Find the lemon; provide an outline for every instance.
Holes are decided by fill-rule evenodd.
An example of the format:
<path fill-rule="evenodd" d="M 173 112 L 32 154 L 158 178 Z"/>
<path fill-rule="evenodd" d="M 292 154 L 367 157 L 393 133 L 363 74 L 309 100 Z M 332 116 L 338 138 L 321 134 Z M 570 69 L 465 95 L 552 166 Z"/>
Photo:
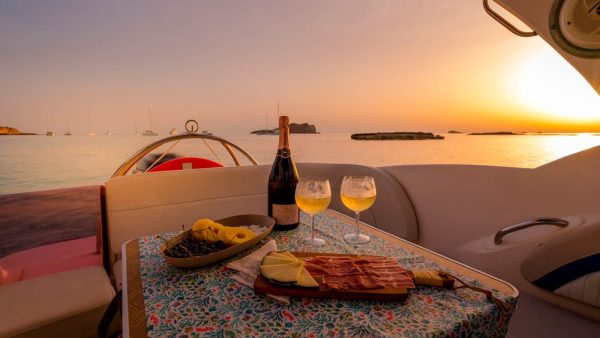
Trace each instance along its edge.
<path fill-rule="evenodd" d="M 256 236 L 255 235 L 254 232 L 248 229 L 240 227 L 223 227 L 219 233 L 219 240 L 228 245 L 236 245 L 244 242 Z"/>
<path fill-rule="evenodd" d="M 209 219 L 200 219 L 196 221 L 192 227 L 192 236 L 197 240 L 205 240 L 209 242 L 213 243 L 219 240 L 219 233 L 224 227 L 224 226 Z"/>

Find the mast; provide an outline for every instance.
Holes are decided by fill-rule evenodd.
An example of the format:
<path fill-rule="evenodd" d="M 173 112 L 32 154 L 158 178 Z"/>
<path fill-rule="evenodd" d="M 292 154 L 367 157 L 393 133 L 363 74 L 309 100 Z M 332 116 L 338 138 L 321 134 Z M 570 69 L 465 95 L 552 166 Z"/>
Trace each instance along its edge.
<path fill-rule="evenodd" d="M 266 130 L 269 130 L 268 116 L 268 112 L 265 112 L 266 128 Z"/>
<path fill-rule="evenodd" d="M 154 132 L 153 127 L 153 121 L 150 108 L 148 108 L 148 112 L 150 127 L 150 131 Z"/>

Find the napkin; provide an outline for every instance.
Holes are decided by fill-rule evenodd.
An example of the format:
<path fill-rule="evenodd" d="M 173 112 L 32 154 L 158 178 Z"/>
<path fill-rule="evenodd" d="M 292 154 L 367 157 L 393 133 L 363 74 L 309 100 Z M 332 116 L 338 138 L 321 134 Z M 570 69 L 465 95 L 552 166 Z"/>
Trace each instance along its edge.
<path fill-rule="evenodd" d="M 256 279 L 259 273 L 261 261 L 265 255 L 272 251 L 277 251 L 277 245 L 275 240 L 271 240 L 254 252 L 238 260 L 228 263 L 225 267 L 238 271 L 230 277 L 240 283 L 253 288 Z M 285 305 L 290 305 L 290 297 L 286 296 L 280 296 L 267 294 L 267 296 Z"/>

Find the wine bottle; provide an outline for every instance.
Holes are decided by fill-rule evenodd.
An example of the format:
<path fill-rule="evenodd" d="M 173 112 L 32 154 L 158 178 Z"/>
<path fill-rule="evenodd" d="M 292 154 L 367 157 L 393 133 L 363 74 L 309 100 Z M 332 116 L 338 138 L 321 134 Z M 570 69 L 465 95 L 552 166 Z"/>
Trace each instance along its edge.
<path fill-rule="evenodd" d="M 291 156 L 289 138 L 289 119 L 286 115 L 279 118 L 279 144 L 276 156 L 269 176 L 268 189 L 268 214 L 276 220 L 274 230 L 289 230 L 297 227 L 299 223 L 299 210 L 295 200 L 295 189 L 299 178 L 297 170 L 293 160 Z"/>

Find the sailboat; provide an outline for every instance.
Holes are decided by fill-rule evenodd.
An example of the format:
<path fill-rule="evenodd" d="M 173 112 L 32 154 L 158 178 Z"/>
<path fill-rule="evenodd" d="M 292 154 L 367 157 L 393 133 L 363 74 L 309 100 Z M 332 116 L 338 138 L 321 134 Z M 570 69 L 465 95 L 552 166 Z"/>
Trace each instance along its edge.
<path fill-rule="evenodd" d="M 96 132 L 95 131 L 91 126 L 92 126 L 90 114 L 88 112 L 88 127 L 89 133 L 88 131 L 88 136 L 96 136 Z"/>
<path fill-rule="evenodd" d="M 64 136 L 70 136 L 72 135 L 70 131 L 70 126 L 68 120 L 66 123 L 67 127 L 65 133 L 64 131 Z"/>
<path fill-rule="evenodd" d="M 269 122 L 268 113 L 265 113 L 265 118 L 266 128 L 262 130 L 258 130 L 251 132 L 251 134 L 260 135 L 279 135 L 279 129 L 277 128 L 271 129 L 269 126 Z M 277 113 L 278 117 L 280 115 L 279 108 L 279 102 L 277 102 Z"/>
<path fill-rule="evenodd" d="M 159 134 L 154 131 L 153 122 L 152 116 L 150 110 L 148 112 L 150 127 L 150 129 L 144 131 L 142 135 L 145 136 L 156 136 Z"/>

